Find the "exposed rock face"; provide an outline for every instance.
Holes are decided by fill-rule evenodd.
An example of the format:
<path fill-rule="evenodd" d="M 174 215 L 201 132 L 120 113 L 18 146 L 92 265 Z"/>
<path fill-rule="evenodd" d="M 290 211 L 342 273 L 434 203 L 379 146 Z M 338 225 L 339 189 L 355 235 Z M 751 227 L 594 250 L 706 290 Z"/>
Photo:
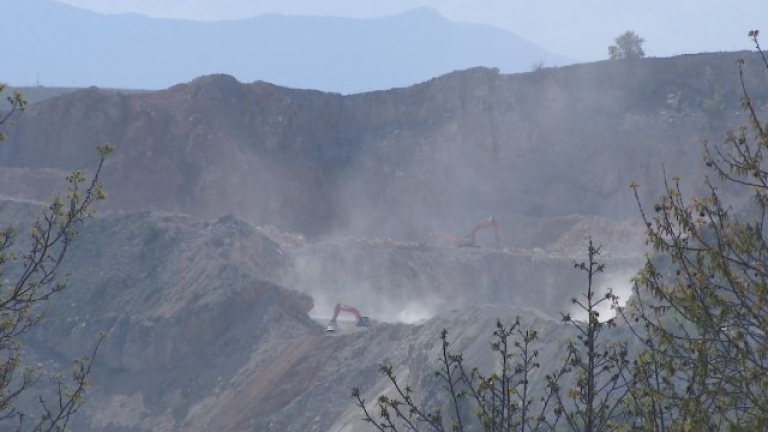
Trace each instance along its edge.
<path fill-rule="evenodd" d="M 637 216 L 636 205 L 625 185 L 638 180 L 644 200 L 659 192 L 662 164 L 670 175 L 681 174 L 689 186 L 702 170 L 690 161 L 700 158 L 700 139 L 721 140 L 725 125 L 741 123 L 734 53 L 548 68 L 529 74 L 506 75 L 480 68 L 450 74 L 410 88 L 348 96 L 282 88 L 259 82 L 244 85 L 227 76 L 208 76 L 158 92 L 127 94 L 90 88 L 31 106 L 0 151 L 0 176 L 9 185 L 5 194 L 42 198 L 51 192 L 47 188 L 30 193 L 21 169 L 29 169 L 28 176 L 43 176 L 38 170 L 81 168 L 95 145 L 110 140 L 118 149 L 108 164 L 105 177 L 111 196 L 109 206 L 118 209 L 152 209 L 186 213 L 209 219 L 231 213 L 256 225 L 273 224 L 283 231 L 296 231 L 313 236 L 340 232 L 415 240 L 437 230 L 460 230 L 493 213 L 503 223 L 524 214 L 531 217 L 589 214 L 618 219 Z M 762 110 L 768 89 L 751 69 L 748 83 L 754 99 Z M 516 237 L 505 236 L 506 246 L 518 246 Z"/>

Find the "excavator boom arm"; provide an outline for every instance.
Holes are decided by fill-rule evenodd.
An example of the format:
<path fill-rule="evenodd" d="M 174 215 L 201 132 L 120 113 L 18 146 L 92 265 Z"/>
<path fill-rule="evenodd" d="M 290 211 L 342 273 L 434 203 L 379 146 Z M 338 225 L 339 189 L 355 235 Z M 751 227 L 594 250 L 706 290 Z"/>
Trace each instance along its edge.
<path fill-rule="evenodd" d="M 343 311 L 352 313 L 356 318 L 359 321 L 361 317 L 361 313 L 356 308 L 343 304 L 339 303 L 335 306 L 333 318 L 335 318 L 334 319 L 338 317 L 339 313 Z"/>
<path fill-rule="evenodd" d="M 498 232 L 498 223 L 492 215 L 491 217 L 479 223 L 475 226 L 471 232 L 467 237 L 469 245 L 475 246 L 476 236 L 477 232 L 483 229 L 489 228 L 493 230 L 494 234 L 495 243 L 498 248 L 500 242 Z"/>

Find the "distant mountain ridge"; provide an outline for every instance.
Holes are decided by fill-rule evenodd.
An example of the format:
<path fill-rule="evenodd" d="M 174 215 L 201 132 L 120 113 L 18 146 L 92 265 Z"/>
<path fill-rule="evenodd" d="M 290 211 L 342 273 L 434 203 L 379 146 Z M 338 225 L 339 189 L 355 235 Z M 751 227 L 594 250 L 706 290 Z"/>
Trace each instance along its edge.
<path fill-rule="evenodd" d="M 343 93 L 352 93 L 408 86 L 448 72 L 478 66 L 497 67 L 503 72 L 522 72 L 540 62 L 550 66 L 568 64 L 569 60 L 548 52 L 504 30 L 489 26 L 449 22 L 432 9 L 419 9 L 389 17 L 361 20 L 345 18 L 266 15 L 245 20 L 210 22 L 156 19 L 134 14 L 105 15 L 83 10 L 47 0 L 27 0 L 22 2 L 7 2 L 0 17 L 0 24 L 8 34 L 18 35 L 4 52 L 4 67 L 0 79 L 15 85 L 41 84 L 54 86 L 159 89 L 206 74 L 227 73 L 242 82 L 261 80 L 283 86 Z"/>

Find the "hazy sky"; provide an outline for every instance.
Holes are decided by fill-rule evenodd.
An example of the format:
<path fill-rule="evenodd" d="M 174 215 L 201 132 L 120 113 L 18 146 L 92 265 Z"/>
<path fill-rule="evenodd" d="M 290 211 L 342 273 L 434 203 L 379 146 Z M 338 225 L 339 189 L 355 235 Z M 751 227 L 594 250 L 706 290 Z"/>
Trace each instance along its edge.
<path fill-rule="evenodd" d="M 356 17 L 374 17 L 394 14 L 413 8 L 426 6 L 436 9 L 445 17 L 454 21 L 490 24 L 504 28 L 546 49 L 578 61 L 603 60 L 614 37 L 628 29 L 634 30 L 646 39 L 645 50 L 649 56 L 667 56 L 688 53 L 750 49 L 751 45 L 746 35 L 748 30 L 761 27 L 768 16 L 768 0 L 485 0 L 58 0 L 65 3 L 100 12 L 115 13 L 133 12 L 156 17 L 212 20 L 246 18 L 267 13 Z"/>

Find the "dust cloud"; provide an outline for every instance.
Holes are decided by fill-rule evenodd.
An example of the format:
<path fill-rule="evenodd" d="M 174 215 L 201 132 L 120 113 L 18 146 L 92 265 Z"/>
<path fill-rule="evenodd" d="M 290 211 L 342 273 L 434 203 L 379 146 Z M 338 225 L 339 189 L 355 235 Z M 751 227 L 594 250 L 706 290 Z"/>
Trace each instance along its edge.
<path fill-rule="evenodd" d="M 631 296 L 633 292 L 633 284 L 632 280 L 636 275 L 639 268 L 639 262 L 638 267 L 628 268 L 613 271 L 607 270 L 606 273 L 599 275 L 595 281 L 595 301 L 602 298 L 607 294 L 609 290 L 618 298 L 617 307 L 624 307 Z M 596 309 L 599 314 L 599 319 L 602 323 L 616 316 L 616 311 L 610 301 L 602 301 Z M 575 304 L 568 310 L 572 318 L 577 321 L 586 322 L 588 318 L 587 312 Z M 583 294 L 578 297 L 582 303 L 586 302 Z"/>
<path fill-rule="evenodd" d="M 330 242 L 317 244 L 297 253 L 294 258 L 294 277 L 288 285 L 292 288 L 310 295 L 314 298 L 314 306 L 309 316 L 319 320 L 329 320 L 336 304 L 340 303 L 355 307 L 362 315 L 384 322 L 418 323 L 428 319 L 445 307 L 445 300 L 439 296 L 439 287 L 425 287 L 425 281 L 418 280 L 416 267 L 404 261 L 396 262 L 398 251 L 362 248 L 343 243 Z M 347 320 L 354 319 L 351 314 L 343 313 L 338 319 Z"/>
<path fill-rule="evenodd" d="M 578 279 L 566 275 L 571 257 L 582 257 L 584 236 L 602 233 L 620 249 L 624 260 L 641 257 L 644 251 L 635 251 L 620 237 L 631 230 L 611 225 L 620 222 L 643 229 L 637 204 L 627 185 L 635 181 L 641 184 L 640 199 L 646 206 L 663 190 L 663 168 L 695 184 L 702 172 L 689 162 L 700 160 L 701 117 L 689 116 L 691 96 L 675 87 L 651 86 L 650 81 L 659 79 L 656 62 L 633 69 L 626 63 L 543 69 L 529 74 L 507 75 L 481 68 L 454 73 L 408 89 L 346 97 L 342 123 L 356 126 L 344 136 L 346 150 L 330 196 L 335 218 L 332 228 L 296 256 L 297 278 L 291 286 L 315 297 L 314 317 L 330 317 L 336 302 L 352 305 L 364 314 L 385 321 L 415 322 L 468 301 L 530 305 L 551 314 L 570 308 L 565 300 L 583 291 Z M 500 250 L 495 257 L 483 256 L 476 250 L 456 250 L 450 253 L 436 240 L 441 236 L 465 236 L 480 221 L 491 216 L 499 220 Z M 609 265 L 608 273 L 599 279 L 598 292 L 603 295 L 609 288 L 625 303 L 631 292 L 631 279 L 638 267 L 626 266 L 613 271 Z M 478 250 L 493 247 L 486 233 L 479 234 Z M 382 240 L 384 246 L 360 246 L 360 242 Z M 536 250 L 544 252 L 535 258 L 537 269 L 519 262 L 532 262 Z M 433 248 L 419 257 L 413 247 Z M 593 218 L 577 229 L 578 218 Z M 612 316 L 609 304 L 600 316 Z"/>

